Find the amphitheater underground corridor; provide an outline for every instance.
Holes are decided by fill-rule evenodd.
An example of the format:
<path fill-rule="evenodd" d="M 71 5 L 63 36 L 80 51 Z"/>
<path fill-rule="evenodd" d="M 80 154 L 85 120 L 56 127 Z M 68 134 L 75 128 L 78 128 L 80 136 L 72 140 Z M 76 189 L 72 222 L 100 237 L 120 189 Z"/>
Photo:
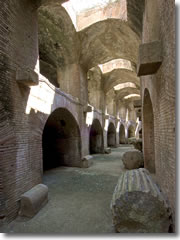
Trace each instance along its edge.
<path fill-rule="evenodd" d="M 176 233 L 176 118 L 175 39 L 175 2 L 171 0 L 4 0 L 0 0 L 0 232 L 7 234 L 12 233 L 102 234 L 111 233 L 116 235 L 126 233 Z"/>
<path fill-rule="evenodd" d="M 47 233 L 78 234 L 83 234 L 114 233 L 115 231 L 112 223 L 112 219 L 110 209 L 110 204 L 113 192 L 119 176 L 123 171 L 127 171 L 124 167 L 121 158 L 123 153 L 134 148 L 132 145 L 124 145 L 116 148 L 112 148 L 112 152 L 109 154 L 93 154 L 93 163 L 90 168 L 63 167 L 63 166 L 44 171 L 43 183 L 47 185 L 49 189 L 49 202 L 41 211 L 30 220 L 22 217 L 19 217 L 4 228 L 2 232 L 11 233 Z"/>

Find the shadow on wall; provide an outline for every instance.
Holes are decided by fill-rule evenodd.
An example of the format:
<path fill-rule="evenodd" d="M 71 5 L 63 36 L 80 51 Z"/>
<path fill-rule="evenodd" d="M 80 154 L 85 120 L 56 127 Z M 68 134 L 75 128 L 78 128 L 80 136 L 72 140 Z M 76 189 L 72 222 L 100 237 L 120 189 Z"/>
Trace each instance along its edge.
<path fill-rule="evenodd" d="M 80 131 L 77 123 L 75 119 L 71 113 L 67 109 L 63 108 L 59 108 L 52 112 L 47 121 L 44 128 L 42 144 L 43 148 L 43 169 L 45 170 L 61 166 L 65 166 L 78 167 L 80 166 L 81 154 L 81 144 Z"/>
<path fill-rule="evenodd" d="M 125 128 L 123 124 L 120 125 L 119 136 L 119 143 L 121 144 L 125 144 L 126 143 L 125 134 Z"/>
<path fill-rule="evenodd" d="M 128 129 L 128 138 L 134 138 L 135 136 L 135 129 L 131 124 Z"/>
<path fill-rule="evenodd" d="M 103 131 L 100 123 L 98 119 L 94 119 L 90 129 L 89 140 L 89 148 L 90 154 L 97 153 L 103 153 L 104 148 L 103 137 Z"/>
<path fill-rule="evenodd" d="M 155 173 L 155 162 L 154 143 L 154 117 L 152 104 L 149 92 L 146 88 L 144 92 L 143 112 L 143 126 L 144 126 L 143 130 L 144 132 L 143 136 L 144 156 L 144 165 L 151 173 Z"/>
<path fill-rule="evenodd" d="M 109 125 L 107 135 L 107 145 L 110 147 L 115 147 L 116 145 L 116 130 L 114 124 L 111 122 Z"/>

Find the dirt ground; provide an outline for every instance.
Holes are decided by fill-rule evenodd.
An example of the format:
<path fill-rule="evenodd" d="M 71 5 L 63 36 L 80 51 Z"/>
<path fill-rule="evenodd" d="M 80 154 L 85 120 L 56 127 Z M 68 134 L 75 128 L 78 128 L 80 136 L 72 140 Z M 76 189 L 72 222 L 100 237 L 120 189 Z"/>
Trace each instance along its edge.
<path fill-rule="evenodd" d="M 113 148 L 111 154 L 97 154 L 93 155 L 93 165 L 88 168 L 81 168 L 61 167 L 47 171 L 44 174 L 43 183 L 47 185 L 49 189 L 49 202 L 40 210 L 38 214 L 31 219 L 25 219 L 18 217 L 12 222 L 0 229 L 4 233 L 38 233 L 45 234 L 43 233 L 56 234 L 67 234 L 71 235 L 78 234 L 98 234 L 113 233 L 115 232 L 112 224 L 112 217 L 110 209 L 110 204 L 113 192 L 119 177 L 122 172 L 125 171 L 121 158 L 124 152 L 133 148 L 131 145 L 122 145 L 117 148 Z"/>

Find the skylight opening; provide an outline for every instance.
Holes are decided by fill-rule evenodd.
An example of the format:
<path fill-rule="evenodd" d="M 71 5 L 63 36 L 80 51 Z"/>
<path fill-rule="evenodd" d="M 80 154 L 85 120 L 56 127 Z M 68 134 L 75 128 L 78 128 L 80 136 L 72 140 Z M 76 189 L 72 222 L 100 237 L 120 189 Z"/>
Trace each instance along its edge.
<path fill-rule="evenodd" d="M 124 99 L 128 99 L 134 97 L 140 97 L 140 95 L 138 94 L 130 94 L 126 96 L 125 95 Z"/>
<path fill-rule="evenodd" d="M 110 3 L 117 2 L 117 0 L 69 0 L 69 1 L 62 4 L 62 6 L 66 6 L 68 3 L 71 4 L 72 7 L 76 13 L 76 15 L 77 15 L 82 12 L 87 11 L 87 10 L 99 7 L 104 7 L 108 5 Z"/>
<path fill-rule="evenodd" d="M 74 25 L 76 29 L 76 31 L 79 31 L 99 21 L 102 21 L 110 18 L 119 19 L 124 20 L 122 21 L 127 21 L 127 5 L 126 1 L 116 0 L 69 0 L 69 1 L 62 4 L 62 5 L 66 10 L 71 18 Z"/>
<path fill-rule="evenodd" d="M 128 70 L 133 71 L 133 67 L 130 61 L 125 59 L 114 59 L 106 63 L 98 65 L 100 68 L 103 74 L 110 72 L 116 69 L 124 69 Z"/>
<path fill-rule="evenodd" d="M 124 88 L 129 88 L 127 87 L 132 88 L 136 88 L 136 85 L 134 83 L 130 82 L 126 82 L 126 83 L 119 84 L 114 87 L 115 92 L 116 91 L 120 90 Z"/>

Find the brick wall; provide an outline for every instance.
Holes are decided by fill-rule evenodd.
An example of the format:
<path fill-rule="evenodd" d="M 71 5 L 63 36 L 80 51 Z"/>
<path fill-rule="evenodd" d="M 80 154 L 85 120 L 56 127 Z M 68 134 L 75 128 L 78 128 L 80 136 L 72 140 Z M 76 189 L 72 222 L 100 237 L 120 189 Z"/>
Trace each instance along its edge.
<path fill-rule="evenodd" d="M 155 168 L 157 180 L 162 190 L 167 197 L 175 214 L 175 198 L 176 194 L 175 181 L 176 170 L 175 149 L 175 81 L 175 4 L 173 0 L 153 0 L 151 1 L 146 1 L 145 8 L 143 32 L 143 37 L 142 42 L 144 43 L 158 40 L 162 40 L 163 61 L 161 67 L 155 75 L 152 75 L 141 77 L 141 83 L 142 99 L 144 99 L 144 89 L 147 88 L 149 92 L 152 103 L 154 116 L 154 134 Z"/>
<path fill-rule="evenodd" d="M 28 122 L 28 118 L 25 113 L 25 108 L 29 92 L 29 88 L 19 86 L 16 81 L 16 70 L 25 68 L 38 69 L 38 47 L 37 28 L 36 7 L 35 2 L 27 0 L 20 1 L 16 0 L 8 0 L 0 2 L 0 30 L 1 34 L 0 43 L 1 72 L 0 76 L 1 80 L 0 98 L 1 116 L 0 122 L 1 139 L 0 152 L 1 164 L 0 169 L 3 170 L 1 182 L 1 201 L 3 208 L 2 216 L 5 216 L 1 218 L 2 222 L 7 221 L 11 221 L 17 213 L 18 207 L 18 201 L 19 195 L 41 181 L 41 178 L 39 172 L 39 163 L 34 165 L 30 162 L 28 162 L 31 148 L 35 147 L 38 149 L 38 144 L 36 144 L 36 139 L 32 141 L 27 130 L 27 126 L 23 122 Z M 38 155 L 38 151 L 34 154 Z"/>

